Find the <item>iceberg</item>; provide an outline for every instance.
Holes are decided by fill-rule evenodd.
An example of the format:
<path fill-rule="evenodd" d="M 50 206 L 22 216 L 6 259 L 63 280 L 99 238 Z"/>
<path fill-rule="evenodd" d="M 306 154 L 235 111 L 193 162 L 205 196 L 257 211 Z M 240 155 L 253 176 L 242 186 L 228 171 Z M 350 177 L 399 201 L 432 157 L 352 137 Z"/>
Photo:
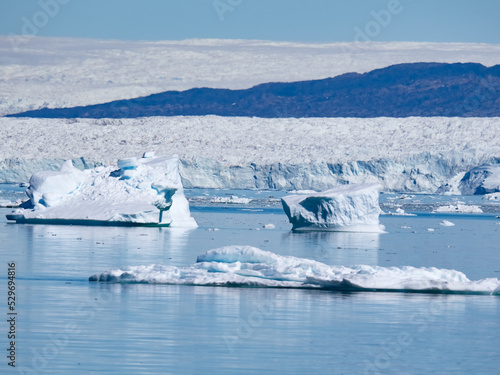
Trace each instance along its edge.
<path fill-rule="evenodd" d="M 380 291 L 403 292 L 486 294 L 500 295 L 500 280 L 493 278 L 471 281 L 462 272 L 431 267 L 385 267 L 365 265 L 345 266 L 331 266 L 314 260 L 280 255 L 249 246 L 229 246 L 211 250 L 199 255 L 195 264 L 184 267 L 161 265 L 134 266 L 95 274 L 89 277 L 90 282 L 137 283 L 239 287 L 274 287 L 320 289 L 344 291 Z"/>
<path fill-rule="evenodd" d="M 145 153 L 142 158 L 126 158 L 118 160 L 117 166 L 99 167 L 82 171 L 74 167 L 71 160 L 66 161 L 59 171 L 44 171 L 35 173 L 30 179 L 26 193 L 30 199 L 6 218 L 21 223 L 102 225 L 197 227 L 196 221 L 190 215 L 188 202 L 184 195 L 183 188 L 178 168 L 178 156 L 167 157 L 163 156 L 156 157 L 151 153 Z"/>
<path fill-rule="evenodd" d="M 336 187 L 322 192 L 305 195 L 290 195 L 282 198 L 283 208 L 293 226 L 292 230 L 297 231 L 315 230 L 359 232 L 383 232 L 384 227 L 379 224 L 379 216 L 381 212 L 379 205 L 379 184 L 366 184 L 352 185 L 348 184 Z"/>

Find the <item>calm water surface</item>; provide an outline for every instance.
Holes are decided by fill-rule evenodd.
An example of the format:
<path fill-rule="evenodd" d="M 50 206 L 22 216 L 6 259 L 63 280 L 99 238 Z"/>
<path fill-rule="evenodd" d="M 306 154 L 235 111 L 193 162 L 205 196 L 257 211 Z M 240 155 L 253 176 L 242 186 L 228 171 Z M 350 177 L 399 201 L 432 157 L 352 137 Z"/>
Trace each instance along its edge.
<path fill-rule="evenodd" d="M 0 271 L 2 324 L 0 333 L 2 349 L 7 349 L 7 262 L 16 262 L 17 282 L 17 313 L 16 369 L 10 369 L 4 356 L 0 363 L 0 373 L 45 374 L 357 374 L 500 374 L 500 298 L 496 296 L 438 295 L 358 292 L 348 293 L 307 290 L 176 286 L 134 284 L 124 285 L 88 283 L 88 276 L 104 270 L 152 263 L 185 266 L 195 262 L 196 256 L 212 248 L 234 244 L 251 245 L 280 254 L 314 259 L 329 264 L 365 264 L 387 266 L 432 266 L 461 270 L 471 279 L 500 277 L 500 221 L 493 212 L 481 215 L 440 215 L 420 213 L 415 217 L 381 216 L 388 233 L 382 235 L 345 233 L 290 233 L 290 225 L 279 207 L 255 206 L 194 207 L 192 211 L 201 227 L 193 230 L 175 230 L 167 228 L 112 228 L 7 224 L 4 216 L 11 209 L 0 209 L 1 266 Z M 438 224 L 444 219 L 454 222 L 455 227 L 443 227 Z M 271 231 L 262 227 L 270 222 L 277 227 Z"/>

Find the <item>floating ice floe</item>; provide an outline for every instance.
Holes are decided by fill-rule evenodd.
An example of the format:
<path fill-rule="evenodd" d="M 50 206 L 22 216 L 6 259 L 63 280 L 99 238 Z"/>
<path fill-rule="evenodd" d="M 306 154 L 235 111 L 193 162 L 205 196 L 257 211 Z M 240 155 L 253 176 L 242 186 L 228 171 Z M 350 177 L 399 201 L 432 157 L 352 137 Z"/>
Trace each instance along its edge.
<path fill-rule="evenodd" d="M 118 160 L 116 167 L 101 167 L 82 171 L 74 167 L 71 160 L 66 161 L 59 171 L 47 171 L 35 173 L 31 178 L 27 192 L 29 200 L 6 218 L 21 223 L 79 224 L 86 225 L 133 225 L 156 226 L 197 227 L 196 221 L 190 215 L 188 200 L 184 196 L 182 184 L 178 169 L 178 156 L 166 157 L 154 157 L 151 153 L 147 153 L 141 158 L 128 158 Z"/>
<path fill-rule="evenodd" d="M 379 215 L 381 211 L 379 205 L 379 184 L 365 184 L 363 185 L 343 185 L 322 192 L 306 195 L 290 195 L 282 198 L 283 208 L 293 226 L 293 230 L 301 231 L 310 230 L 339 231 L 364 232 L 383 232 L 384 227 L 379 224 Z"/>
<path fill-rule="evenodd" d="M 445 213 L 450 213 L 454 212 L 459 213 L 481 213 L 483 212 L 481 208 L 479 206 L 475 205 L 467 205 L 460 203 L 458 203 L 453 205 L 454 204 L 439 207 L 432 211 L 434 212 Z"/>
<path fill-rule="evenodd" d="M 23 200 L 22 199 L 18 199 L 14 201 L 12 201 L 0 199 L 0 208 L 15 208 L 20 206 L 23 202 Z"/>
<path fill-rule="evenodd" d="M 229 246 L 209 251 L 197 257 L 197 263 L 184 267 L 160 265 L 137 266 L 103 272 L 90 276 L 89 281 L 120 283 L 140 283 L 197 285 L 208 286 L 234 286 L 312 288 L 347 291 L 385 291 L 442 293 L 489 294 L 500 295 L 500 281 L 496 278 L 489 278 L 471 282 L 462 272 L 431 267 L 427 268 L 403 267 L 385 267 L 365 265 L 347 266 L 331 266 L 312 260 L 280 255 L 249 246 Z"/>
<path fill-rule="evenodd" d="M 232 197 L 213 197 L 210 202 L 213 203 L 217 203 L 236 204 L 248 204 L 253 199 L 249 198 L 241 198 L 235 195 L 230 196 Z"/>
<path fill-rule="evenodd" d="M 266 229 L 275 229 L 275 225 L 271 223 L 263 225 L 263 228 Z"/>
<path fill-rule="evenodd" d="M 415 214 L 413 214 L 405 212 L 405 210 L 401 208 L 397 208 L 394 213 L 390 211 L 386 213 L 384 213 L 385 215 L 398 216 L 418 216 Z"/>
<path fill-rule="evenodd" d="M 287 192 L 290 194 L 314 194 L 318 192 L 314 190 L 313 190 L 294 190 Z"/>
<path fill-rule="evenodd" d="M 440 224 L 442 226 L 455 226 L 455 224 L 454 223 L 447 220 L 443 220 Z"/>

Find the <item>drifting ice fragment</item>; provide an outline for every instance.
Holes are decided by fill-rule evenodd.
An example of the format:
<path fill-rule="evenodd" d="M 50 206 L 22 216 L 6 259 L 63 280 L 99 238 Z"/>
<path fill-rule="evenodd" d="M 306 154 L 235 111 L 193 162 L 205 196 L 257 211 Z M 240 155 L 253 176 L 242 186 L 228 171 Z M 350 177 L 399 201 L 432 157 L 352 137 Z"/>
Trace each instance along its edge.
<path fill-rule="evenodd" d="M 447 220 L 443 220 L 440 224 L 442 226 L 455 226 L 455 224 L 454 223 Z"/>
<path fill-rule="evenodd" d="M 397 208 L 395 212 L 391 212 L 385 213 L 385 215 L 400 216 L 418 216 L 415 214 L 413 214 L 405 212 L 404 209 L 400 208 Z"/>
<path fill-rule="evenodd" d="M 230 197 L 213 197 L 210 202 L 213 203 L 219 203 L 238 204 L 248 204 L 253 199 L 249 198 L 241 198 L 237 196 L 233 195 Z"/>
<path fill-rule="evenodd" d="M 474 281 L 469 280 L 464 273 L 455 270 L 439 269 L 432 267 L 427 268 L 403 267 L 385 267 L 365 265 L 345 266 L 332 266 L 313 260 L 280 255 L 249 246 L 229 246 L 212 250 L 198 256 L 197 263 L 184 267 L 161 265 L 138 266 L 104 272 L 90 276 L 89 281 L 121 283 L 146 283 L 226 286 L 278 287 L 360 291 L 389 291 L 408 292 L 500 294 L 500 282 L 496 277 Z"/>
<path fill-rule="evenodd" d="M 283 208 L 293 226 L 292 230 L 308 230 L 341 231 L 360 232 L 383 232 L 383 227 L 379 223 L 379 216 L 381 212 L 379 205 L 379 184 L 365 184 L 363 185 L 345 185 L 321 192 L 307 195 L 290 195 L 282 198 Z"/>
<path fill-rule="evenodd" d="M 30 200 L 6 218 L 20 223 L 41 223 L 97 225 L 131 225 L 197 227 L 196 221 L 190 216 L 189 205 L 184 195 L 180 176 L 178 170 L 178 157 L 156 157 L 145 154 L 144 159 L 130 158 L 118 160 L 117 167 L 102 167 L 81 171 L 74 167 L 70 160 L 65 162 L 60 171 L 47 171 L 35 173 L 31 178 L 27 193 Z"/>

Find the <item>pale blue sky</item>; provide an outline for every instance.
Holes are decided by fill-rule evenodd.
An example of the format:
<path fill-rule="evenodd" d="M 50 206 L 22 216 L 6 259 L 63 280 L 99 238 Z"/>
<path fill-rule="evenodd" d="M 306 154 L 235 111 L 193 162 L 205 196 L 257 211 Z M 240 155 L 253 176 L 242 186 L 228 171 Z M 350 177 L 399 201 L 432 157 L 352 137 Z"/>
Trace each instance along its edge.
<path fill-rule="evenodd" d="M 326 42 L 361 40 L 388 41 L 475 42 L 500 44 L 500 0 L 495 0 L 2 0 L 0 7 L 0 35 L 25 34 L 87 38 L 139 40 L 179 40 L 193 38 L 256 39 L 285 41 Z"/>

